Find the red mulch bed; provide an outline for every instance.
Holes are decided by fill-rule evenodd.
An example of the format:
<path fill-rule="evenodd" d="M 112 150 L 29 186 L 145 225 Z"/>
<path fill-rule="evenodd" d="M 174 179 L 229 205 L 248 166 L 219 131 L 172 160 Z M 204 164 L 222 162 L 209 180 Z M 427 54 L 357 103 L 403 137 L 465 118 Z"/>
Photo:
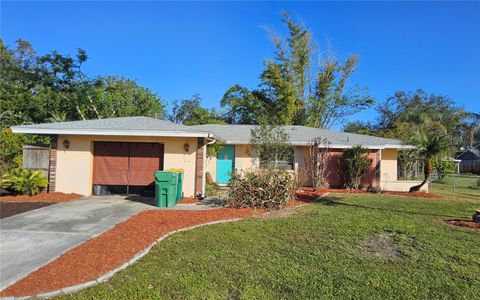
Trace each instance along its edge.
<path fill-rule="evenodd" d="M 448 220 L 444 222 L 451 225 L 452 225 L 469 228 L 474 229 L 480 229 L 480 223 L 478 223 L 468 220 Z"/>
<path fill-rule="evenodd" d="M 246 218 L 258 214 L 262 214 L 266 211 L 262 209 L 253 210 L 248 208 L 242 209 L 221 208 L 212 210 L 198 211 L 168 211 L 156 210 L 144 211 L 117 225 L 110 230 L 82 244 L 67 252 L 52 262 L 31 273 L 0 293 L 0 297 L 33 295 L 43 292 L 55 290 L 93 280 L 106 273 L 120 266 L 161 237 L 169 232 L 184 228 L 209 222 L 238 218 Z M 303 200 L 299 199 L 289 202 L 288 208 L 311 202 L 311 200 Z"/>
<path fill-rule="evenodd" d="M 199 203 L 199 200 L 196 198 L 188 198 L 184 197 L 180 202 L 177 203 L 182 204 L 195 204 Z"/>
<path fill-rule="evenodd" d="M 57 192 L 53 192 L 51 193 L 42 193 L 32 196 L 25 195 L 13 196 L 6 196 L 0 197 L 0 201 L 15 202 L 65 202 L 79 199 L 84 196 L 74 193 L 68 194 Z"/>
<path fill-rule="evenodd" d="M 441 195 L 423 192 L 402 192 L 386 191 L 385 194 L 392 195 L 400 196 L 413 197 L 421 198 L 436 199 L 440 199 L 445 198 L 445 197 Z"/>
<path fill-rule="evenodd" d="M 321 195 L 325 193 L 336 193 L 357 194 L 366 194 L 371 192 L 364 190 L 335 189 L 322 189 L 314 192 L 314 191 L 308 188 L 304 188 L 296 194 L 301 196 L 299 197 L 312 198 L 317 198 Z M 424 192 L 402 192 L 390 191 L 386 191 L 382 194 L 411 197 L 421 198 L 440 199 L 445 197 L 441 195 L 428 193 Z"/>

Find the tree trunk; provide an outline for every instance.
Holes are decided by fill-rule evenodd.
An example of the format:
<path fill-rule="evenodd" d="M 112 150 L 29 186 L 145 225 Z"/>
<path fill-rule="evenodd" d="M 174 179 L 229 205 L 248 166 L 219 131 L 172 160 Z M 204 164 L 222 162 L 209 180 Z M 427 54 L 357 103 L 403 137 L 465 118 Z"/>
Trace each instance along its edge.
<path fill-rule="evenodd" d="M 428 179 L 432 171 L 432 165 L 430 161 L 429 160 L 425 162 L 424 169 L 424 180 L 418 185 L 414 186 L 410 188 L 409 192 L 416 192 L 418 191 L 424 186 Z"/>

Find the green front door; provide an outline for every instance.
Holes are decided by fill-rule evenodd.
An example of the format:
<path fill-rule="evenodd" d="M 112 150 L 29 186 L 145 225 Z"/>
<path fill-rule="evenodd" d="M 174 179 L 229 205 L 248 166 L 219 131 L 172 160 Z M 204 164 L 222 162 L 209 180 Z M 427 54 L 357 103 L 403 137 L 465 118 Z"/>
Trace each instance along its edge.
<path fill-rule="evenodd" d="M 230 175 L 233 170 L 234 154 L 234 145 L 223 145 L 221 150 L 217 153 L 217 169 L 216 182 L 220 184 L 224 184 L 228 183 L 230 179 Z"/>

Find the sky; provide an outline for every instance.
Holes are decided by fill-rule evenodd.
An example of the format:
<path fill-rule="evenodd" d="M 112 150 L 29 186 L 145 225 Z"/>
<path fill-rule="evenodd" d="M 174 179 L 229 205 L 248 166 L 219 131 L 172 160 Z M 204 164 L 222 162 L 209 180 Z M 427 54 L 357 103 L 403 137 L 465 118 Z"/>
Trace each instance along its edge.
<path fill-rule="evenodd" d="M 282 10 L 288 11 L 311 30 L 319 45 L 318 53 L 325 53 L 328 44 L 340 60 L 354 53 L 360 56 L 359 69 L 350 80 L 349 84 L 368 88 L 369 94 L 380 103 L 397 90 L 412 91 L 421 88 L 430 93 L 446 95 L 468 111 L 480 112 L 480 2 L 153 2 L 80 2 L 66 1 L 44 2 L 0 1 L 0 36 L 8 46 L 13 47 L 16 39 L 21 38 L 30 42 L 40 55 L 56 50 L 63 54 L 74 54 L 77 48 L 86 49 L 89 58 L 83 69 L 89 76 L 106 75 L 120 75 L 132 79 L 155 92 L 168 103 L 175 99 L 186 99 L 196 92 L 202 96 L 204 107 L 217 107 L 225 91 L 235 83 L 255 89 L 265 60 L 273 57 L 274 48 L 268 38 L 267 27 L 281 33 L 287 33 L 279 18 Z M 353 116 L 349 120 L 374 121 L 376 114 L 373 108 Z M 340 129 L 343 125 L 337 124 L 335 128 Z"/>

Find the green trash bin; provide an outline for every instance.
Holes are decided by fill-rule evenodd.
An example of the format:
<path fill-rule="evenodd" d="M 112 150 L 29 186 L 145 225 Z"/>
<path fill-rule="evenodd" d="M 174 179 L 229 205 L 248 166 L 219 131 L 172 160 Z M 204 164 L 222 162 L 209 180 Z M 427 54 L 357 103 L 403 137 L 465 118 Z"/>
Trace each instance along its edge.
<path fill-rule="evenodd" d="M 177 179 L 178 177 L 177 186 L 176 201 L 179 202 L 182 200 L 183 196 L 182 191 L 184 173 L 183 169 L 167 169 L 166 171 L 170 172 L 174 172 L 178 174 Z"/>
<path fill-rule="evenodd" d="M 177 185 L 178 177 L 177 173 L 173 172 L 157 171 L 159 172 L 155 172 L 155 201 L 157 207 L 174 207 L 176 203 L 177 191 Z"/>

